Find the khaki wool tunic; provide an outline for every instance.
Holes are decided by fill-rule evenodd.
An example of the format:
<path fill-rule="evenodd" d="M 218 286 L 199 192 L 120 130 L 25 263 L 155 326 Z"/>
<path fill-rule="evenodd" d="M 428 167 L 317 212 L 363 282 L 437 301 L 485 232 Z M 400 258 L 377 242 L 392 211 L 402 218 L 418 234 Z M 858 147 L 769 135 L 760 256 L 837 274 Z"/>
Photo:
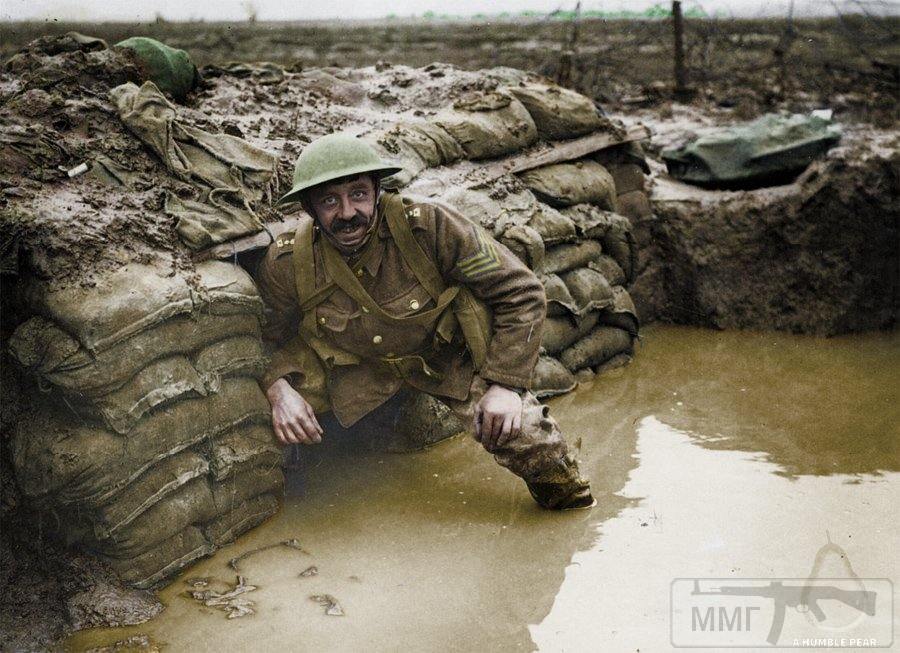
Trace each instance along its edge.
<path fill-rule="evenodd" d="M 447 207 L 403 198 L 405 213 L 416 240 L 435 265 L 447 286 L 464 285 L 489 306 L 493 316 L 492 336 L 485 363 L 478 373 L 486 382 L 528 389 L 539 350 L 546 305 L 544 290 L 536 276 L 515 255 L 458 212 Z M 392 326 L 376 319 L 338 287 L 314 309 L 320 336 L 332 345 L 363 358 L 359 365 L 337 365 L 327 370 L 331 408 L 342 425 L 349 426 L 393 396 L 406 383 L 429 394 L 460 400 L 466 399 L 476 369 L 461 339 L 435 349 L 434 326 Z M 297 388 L 305 372 L 284 345 L 297 335 L 301 317 L 292 258 L 294 239 L 287 235 L 270 246 L 258 269 L 257 282 L 267 310 L 263 338 L 277 347 L 260 383 L 264 390 L 281 377 L 288 377 Z M 383 216 L 383 202 L 378 213 L 372 252 L 357 274 L 364 289 L 385 312 L 401 318 L 434 308 L 435 302 L 402 257 Z M 439 375 L 432 377 L 422 373 L 400 378 L 378 358 L 420 354 Z M 327 285 L 320 235 L 317 231 L 313 245 L 316 289 Z"/>

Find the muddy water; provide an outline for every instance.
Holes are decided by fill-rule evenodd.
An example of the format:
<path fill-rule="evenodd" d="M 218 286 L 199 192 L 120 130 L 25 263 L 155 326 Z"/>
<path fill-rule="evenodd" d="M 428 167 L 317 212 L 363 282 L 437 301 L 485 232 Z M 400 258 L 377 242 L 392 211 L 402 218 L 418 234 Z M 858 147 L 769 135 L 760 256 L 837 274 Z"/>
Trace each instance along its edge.
<path fill-rule="evenodd" d="M 582 440 L 582 458 L 600 502 L 594 510 L 554 515 L 535 508 L 520 482 L 501 469 L 471 440 L 459 437 L 420 454 L 384 455 L 355 452 L 353 442 L 333 442 L 308 452 L 302 496 L 287 499 L 281 514 L 188 572 L 160 593 L 168 609 L 144 626 L 81 632 L 67 643 L 72 651 L 107 644 L 142 632 L 166 650 L 443 650 L 652 651 L 669 649 L 669 584 L 676 577 L 804 577 L 827 536 L 844 550 L 858 576 L 898 578 L 896 507 L 900 503 L 899 402 L 900 336 L 872 335 L 830 340 L 774 334 L 723 333 L 671 327 L 647 328 L 642 349 L 632 366 L 600 377 L 550 405 L 570 438 Z M 306 551 L 275 547 L 242 560 L 240 570 L 256 589 L 241 596 L 254 602 L 255 615 L 233 620 L 184 596 L 185 580 L 198 576 L 234 582 L 228 560 L 242 552 L 295 537 Z M 332 595 L 346 614 L 330 617 L 311 595 Z M 299 576 L 312 565 L 318 575 Z"/>

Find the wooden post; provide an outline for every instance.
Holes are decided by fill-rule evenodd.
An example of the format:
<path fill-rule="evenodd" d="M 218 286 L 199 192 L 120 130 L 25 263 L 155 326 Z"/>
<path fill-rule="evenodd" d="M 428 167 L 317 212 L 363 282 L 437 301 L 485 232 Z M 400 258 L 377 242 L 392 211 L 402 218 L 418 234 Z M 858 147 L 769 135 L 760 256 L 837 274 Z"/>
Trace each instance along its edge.
<path fill-rule="evenodd" d="M 689 94 L 687 76 L 684 59 L 684 30 L 683 19 L 680 0 L 673 0 L 672 7 L 674 38 L 674 66 L 675 86 L 674 93 L 677 98 L 686 98 Z"/>

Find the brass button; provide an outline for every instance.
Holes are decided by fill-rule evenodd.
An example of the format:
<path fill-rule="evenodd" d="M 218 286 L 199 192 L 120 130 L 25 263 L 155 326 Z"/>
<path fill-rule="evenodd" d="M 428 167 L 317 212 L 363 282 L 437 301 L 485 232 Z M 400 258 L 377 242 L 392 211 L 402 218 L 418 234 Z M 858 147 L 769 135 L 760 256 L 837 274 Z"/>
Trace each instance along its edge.
<path fill-rule="evenodd" d="M 414 299 L 409 302 L 409 305 L 410 309 L 414 310 L 418 310 L 420 306 L 419 302 Z"/>
<path fill-rule="evenodd" d="M 375 344 L 379 344 L 381 343 L 383 339 L 381 335 L 375 335 L 373 338 L 373 343 Z"/>
<path fill-rule="evenodd" d="M 363 275 L 363 270 L 362 268 L 358 270 L 357 269 L 356 276 L 358 277 L 362 277 Z"/>
<path fill-rule="evenodd" d="M 324 317 L 320 317 L 319 320 L 320 324 L 323 324 L 323 326 L 326 322 L 326 318 Z"/>

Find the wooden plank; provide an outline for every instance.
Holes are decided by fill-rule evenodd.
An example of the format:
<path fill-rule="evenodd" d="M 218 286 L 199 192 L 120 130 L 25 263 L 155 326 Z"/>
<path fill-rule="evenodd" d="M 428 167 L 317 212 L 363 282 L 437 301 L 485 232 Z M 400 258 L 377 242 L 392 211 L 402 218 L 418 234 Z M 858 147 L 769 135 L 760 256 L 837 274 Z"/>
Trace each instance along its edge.
<path fill-rule="evenodd" d="M 617 138 L 613 135 L 605 132 L 597 133 L 567 141 L 554 143 L 547 149 L 534 153 L 525 153 L 481 166 L 477 174 L 477 178 L 489 180 L 511 173 L 517 173 L 543 166 L 580 158 L 597 151 L 623 143 L 644 140 L 650 137 L 650 130 L 642 125 L 636 125 L 627 129 L 624 138 Z"/>
<path fill-rule="evenodd" d="M 263 231 L 253 235 L 240 238 L 202 250 L 193 255 L 192 259 L 197 262 L 213 259 L 218 259 L 222 260 L 230 258 L 242 253 L 266 247 L 284 233 L 296 231 L 300 218 L 288 218 L 281 222 L 268 223 L 266 227 L 268 231 Z"/>
<path fill-rule="evenodd" d="M 567 141 L 553 143 L 539 152 L 521 154 L 497 161 L 483 164 L 460 175 L 457 182 L 474 175 L 481 182 L 490 181 L 506 174 L 517 173 L 543 166 L 580 158 L 597 151 L 622 143 L 643 140 L 650 137 L 650 131 L 641 124 L 627 128 L 624 138 L 618 138 L 608 133 L 596 133 Z M 294 231 L 298 223 L 298 218 L 288 218 L 281 222 L 270 223 L 266 225 L 268 230 L 211 247 L 195 254 L 192 259 L 197 262 L 212 259 L 228 259 L 242 253 L 266 247 L 285 232 Z"/>

